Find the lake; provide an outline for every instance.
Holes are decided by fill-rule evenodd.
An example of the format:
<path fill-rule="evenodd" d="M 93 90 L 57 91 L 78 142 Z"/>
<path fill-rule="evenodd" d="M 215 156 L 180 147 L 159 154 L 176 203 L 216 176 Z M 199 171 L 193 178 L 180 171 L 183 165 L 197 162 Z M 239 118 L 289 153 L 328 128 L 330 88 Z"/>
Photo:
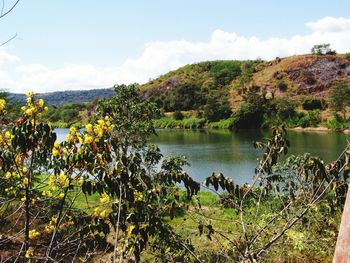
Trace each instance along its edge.
<path fill-rule="evenodd" d="M 253 147 L 253 142 L 261 140 L 269 135 L 269 131 L 260 131 L 252 130 L 236 132 L 231 132 L 227 130 L 157 130 L 158 135 L 151 138 L 151 142 L 157 144 L 164 156 L 170 156 L 177 155 L 186 156 L 191 166 L 184 168 L 195 180 L 201 182 L 214 171 L 221 172 L 225 175 L 230 177 L 237 183 L 251 182 L 254 171 L 260 152 Z M 289 154 L 302 154 L 306 152 L 319 156 L 327 162 L 335 160 L 345 147 L 346 143 L 350 136 L 346 134 L 333 132 L 311 132 L 289 131 L 288 135 L 291 145 Z M 55 129 L 59 141 L 64 140 L 69 129 Z"/>

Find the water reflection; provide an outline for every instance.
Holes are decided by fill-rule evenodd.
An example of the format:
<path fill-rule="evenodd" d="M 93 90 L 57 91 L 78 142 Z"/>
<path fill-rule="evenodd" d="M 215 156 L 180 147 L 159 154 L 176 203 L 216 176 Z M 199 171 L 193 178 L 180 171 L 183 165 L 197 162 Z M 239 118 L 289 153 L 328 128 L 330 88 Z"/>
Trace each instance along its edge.
<path fill-rule="evenodd" d="M 269 132 L 252 130 L 239 132 L 235 133 L 225 130 L 157 130 L 158 135 L 151 138 L 151 142 L 158 145 L 165 156 L 180 155 L 186 156 L 192 166 L 184 168 L 196 181 L 202 181 L 214 171 L 222 172 L 227 176 L 231 176 L 236 183 L 250 182 L 256 165 L 257 159 L 261 153 L 253 147 L 253 142 L 261 140 L 268 137 Z M 345 146 L 349 136 L 341 133 L 313 133 L 289 131 L 288 136 L 291 143 L 290 154 L 302 154 L 306 152 L 319 156 L 328 162 L 336 159 Z M 68 130 L 66 129 L 56 129 L 58 140 L 64 140 Z"/>

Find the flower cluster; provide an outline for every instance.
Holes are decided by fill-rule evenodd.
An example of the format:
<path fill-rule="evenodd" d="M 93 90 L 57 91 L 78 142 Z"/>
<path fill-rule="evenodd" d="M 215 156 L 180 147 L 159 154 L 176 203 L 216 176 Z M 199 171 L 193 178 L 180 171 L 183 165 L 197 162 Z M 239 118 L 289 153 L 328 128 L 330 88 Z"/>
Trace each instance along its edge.
<path fill-rule="evenodd" d="M 24 105 L 21 109 L 27 116 L 31 116 L 36 113 L 40 114 L 43 110 L 46 111 L 48 111 L 48 107 L 43 105 L 45 105 L 45 104 L 43 99 L 39 99 L 38 101 L 34 101 L 34 93 L 30 92 L 28 92 L 27 94 L 26 92 L 27 102 L 25 107 Z"/>
<path fill-rule="evenodd" d="M 59 176 L 56 178 L 52 174 L 49 178 L 49 182 L 48 185 L 50 186 L 52 190 L 57 190 L 57 187 L 61 187 L 63 188 L 68 187 L 69 183 L 69 179 L 65 174 L 64 172 L 61 172 Z"/>
<path fill-rule="evenodd" d="M 84 136 L 84 143 L 87 144 L 91 144 L 95 142 L 96 143 L 100 141 L 104 135 L 104 134 L 109 132 L 113 129 L 114 125 L 112 124 L 111 123 L 108 116 L 105 117 L 105 118 L 98 120 L 96 124 L 92 125 L 93 124 L 88 124 L 85 126 L 86 132 Z"/>
<path fill-rule="evenodd" d="M 29 231 L 29 238 L 31 239 L 35 239 L 40 236 L 40 233 L 35 229 L 33 229 Z"/>
<path fill-rule="evenodd" d="M 54 146 L 52 150 L 52 155 L 55 157 L 59 156 L 62 152 L 62 150 L 59 143 L 56 141 L 54 144 Z"/>
<path fill-rule="evenodd" d="M 76 128 L 75 127 L 71 127 L 67 136 L 66 137 L 66 141 L 69 142 L 78 143 L 82 144 L 83 143 L 83 139 L 81 135 L 78 133 Z"/>
<path fill-rule="evenodd" d="M 94 210 L 94 216 L 101 218 L 105 218 L 107 215 L 107 211 L 105 209 L 101 211 L 99 207 L 96 207 Z"/>
<path fill-rule="evenodd" d="M 110 196 L 106 193 L 104 192 L 101 194 L 100 201 L 103 205 L 104 204 L 109 202 L 110 200 Z"/>
<path fill-rule="evenodd" d="M 25 258 L 31 258 L 32 257 L 34 253 L 34 249 L 31 247 L 29 247 L 25 254 Z"/>
<path fill-rule="evenodd" d="M 6 110 L 6 101 L 4 99 L 0 99 L 0 113 L 6 113 L 5 108 Z"/>
<path fill-rule="evenodd" d="M 48 234 L 52 233 L 54 229 L 57 222 L 57 216 L 52 216 L 52 217 L 48 225 L 45 226 L 45 232 L 49 233 Z"/>
<path fill-rule="evenodd" d="M 0 133 L 0 146 L 10 146 L 13 138 L 14 138 L 14 134 L 13 136 L 10 131 L 6 131 L 5 133 Z"/>

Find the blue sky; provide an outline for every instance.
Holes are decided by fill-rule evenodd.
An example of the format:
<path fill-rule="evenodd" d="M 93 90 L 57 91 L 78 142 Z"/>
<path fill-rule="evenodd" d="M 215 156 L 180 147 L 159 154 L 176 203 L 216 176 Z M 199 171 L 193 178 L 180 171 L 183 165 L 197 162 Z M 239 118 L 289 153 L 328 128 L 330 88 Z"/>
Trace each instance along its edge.
<path fill-rule="evenodd" d="M 315 1 L 309 0 L 279 1 L 275 0 L 217 1 L 191 0 L 163 1 L 159 0 L 137 1 L 87 0 L 83 1 L 51 0 L 21 0 L 16 8 L 7 16 L 0 20 L 1 42 L 17 33 L 18 37 L 0 49 L 0 87 L 15 92 L 24 92 L 29 89 L 41 92 L 55 90 L 101 88 L 117 83 L 144 82 L 185 64 L 212 59 L 253 59 L 259 57 L 269 60 L 275 56 L 285 56 L 307 52 L 313 44 L 322 41 L 330 43 L 340 52 L 347 52 L 350 26 L 350 1 Z M 10 6 L 15 0 L 5 0 L 6 6 Z"/>

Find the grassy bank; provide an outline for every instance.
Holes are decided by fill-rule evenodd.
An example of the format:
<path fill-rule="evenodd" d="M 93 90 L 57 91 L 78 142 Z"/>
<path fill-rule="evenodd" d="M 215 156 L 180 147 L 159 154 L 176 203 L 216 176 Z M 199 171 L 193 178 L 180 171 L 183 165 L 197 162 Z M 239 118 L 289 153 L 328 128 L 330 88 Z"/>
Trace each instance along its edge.
<path fill-rule="evenodd" d="M 230 255 L 233 245 L 225 238 L 228 237 L 234 239 L 242 235 L 242 227 L 240 223 L 240 216 L 235 209 L 231 208 L 221 201 L 220 196 L 207 191 L 201 191 L 189 204 L 188 210 L 179 210 L 176 217 L 171 221 L 169 217 L 167 220 L 173 227 L 180 236 L 190 239 L 195 248 L 195 252 L 203 262 L 228 262 L 224 255 Z M 300 222 L 283 237 L 286 245 L 284 247 L 276 246 L 269 253 L 267 259 L 276 262 L 331 262 L 336 242 L 338 227 L 340 223 L 341 211 L 338 210 L 331 214 L 326 205 L 322 205 L 312 211 L 313 215 L 308 222 Z M 259 211 L 254 203 L 244 215 L 247 226 L 253 224 L 262 225 L 268 221 L 271 211 L 280 205 L 280 201 L 276 198 L 272 198 L 269 202 L 260 207 Z M 212 236 L 210 240 L 205 233 L 199 235 L 198 224 L 211 224 L 215 232 Z M 145 262 L 155 260 L 151 251 L 145 250 L 142 257 Z M 257 213 L 262 214 L 258 222 L 253 222 L 249 219 L 251 215 Z M 283 227 L 283 220 L 276 221 L 276 229 Z M 198 210 L 194 208 L 197 202 L 201 202 L 201 206 Z"/>

